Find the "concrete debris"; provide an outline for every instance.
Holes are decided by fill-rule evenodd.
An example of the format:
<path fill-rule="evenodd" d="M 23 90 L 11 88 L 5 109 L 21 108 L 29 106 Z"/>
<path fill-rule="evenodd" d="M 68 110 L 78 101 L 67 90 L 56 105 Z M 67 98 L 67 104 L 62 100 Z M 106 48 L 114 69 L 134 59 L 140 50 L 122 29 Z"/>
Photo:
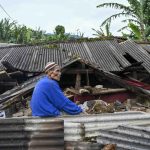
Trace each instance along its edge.
<path fill-rule="evenodd" d="M 103 87 L 103 85 L 96 85 L 95 88 L 100 89 L 104 88 Z"/>
<path fill-rule="evenodd" d="M 71 94 L 79 94 L 78 90 L 76 90 L 73 88 L 66 88 L 64 92 L 64 94 L 68 95 Z"/>
<path fill-rule="evenodd" d="M 79 92 L 81 94 L 87 94 L 88 93 L 89 94 L 91 92 L 86 89 L 80 89 Z"/>
<path fill-rule="evenodd" d="M 31 112 L 32 113 L 30 108 L 26 109 L 24 109 L 19 111 L 19 112 L 13 114 L 13 117 L 18 117 L 27 116 L 31 116 Z"/>
<path fill-rule="evenodd" d="M 113 105 L 111 104 L 109 104 L 105 102 L 102 100 L 93 100 L 85 102 L 84 101 L 83 107 L 84 111 L 89 114 L 93 114 L 104 113 L 108 112 L 106 113 L 113 113 L 114 111 Z"/>

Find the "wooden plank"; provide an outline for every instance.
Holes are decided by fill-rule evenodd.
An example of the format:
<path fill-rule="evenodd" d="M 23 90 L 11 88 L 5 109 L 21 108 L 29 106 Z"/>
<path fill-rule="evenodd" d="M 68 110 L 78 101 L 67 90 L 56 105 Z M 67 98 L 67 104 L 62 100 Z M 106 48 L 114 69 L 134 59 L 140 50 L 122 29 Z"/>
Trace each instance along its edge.
<path fill-rule="evenodd" d="M 76 76 L 76 80 L 75 89 L 79 89 L 81 85 L 81 74 L 78 73 Z"/>
<path fill-rule="evenodd" d="M 71 94 L 69 93 L 76 95 L 74 94 L 79 94 L 79 91 L 74 89 L 68 88 L 64 91 L 66 94 Z"/>
<path fill-rule="evenodd" d="M 6 86 L 4 87 L 9 86 L 16 86 L 17 84 L 17 82 L 1 82 L 0 80 L 0 86 Z"/>
<path fill-rule="evenodd" d="M 38 80 L 42 77 L 43 77 L 43 73 L 42 75 L 40 75 L 31 79 L 30 79 L 22 84 L 12 89 L 7 91 L 4 93 L 0 95 L 0 103 L 4 103 L 2 102 L 6 101 L 11 98 L 15 96 L 23 93 L 30 90 L 34 90 L 33 89 Z"/>
<path fill-rule="evenodd" d="M 110 89 L 109 88 L 107 89 L 98 89 L 94 88 L 93 87 L 92 92 L 93 95 L 104 94 L 114 93 L 128 91 L 124 88 Z"/>
<path fill-rule="evenodd" d="M 19 71 L 15 71 L 15 72 L 8 73 L 8 75 L 12 77 L 17 76 L 23 75 L 23 72 Z"/>
<path fill-rule="evenodd" d="M 89 71 L 87 69 L 86 76 L 87 81 L 85 82 L 87 82 L 86 85 L 89 86 L 90 85 L 89 80 Z"/>

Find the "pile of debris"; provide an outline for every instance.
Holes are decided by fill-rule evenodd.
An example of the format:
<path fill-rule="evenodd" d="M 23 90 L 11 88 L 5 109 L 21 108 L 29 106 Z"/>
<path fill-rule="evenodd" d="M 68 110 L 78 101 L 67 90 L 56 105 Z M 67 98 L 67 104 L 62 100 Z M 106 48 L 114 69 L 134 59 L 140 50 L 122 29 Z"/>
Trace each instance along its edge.
<path fill-rule="evenodd" d="M 87 107 L 92 106 L 85 111 L 90 114 L 95 113 L 109 112 L 120 111 L 124 111 L 129 110 L 130 106 L 127 106 L 125 102 L 129 99 L 137 99 L 141 97 L 147 101 L 148 101 L 150 96 L 149 85 L 138 81 L 132 80 L 125 80 L 116 75 L 112 73 L 100 70 L 98 67 L 80 58 L 74 60 L 67 65 L 66 63 L 62 69 L 62 79 L 60 84 L 64 89 L 64 93 L 67 97 L 73 101 L 78 104 L 82 104 L 87 101 L 91 101 L 92 102 L 87 102 Z M 40 75 L 30 79 L 23 83 L 14 87 L 13 89 L 9 90 L 4 93 L 0 95 L 0 110 L 5 111 L 6 117 L 17 116 L 31 115 L 31 111 L 29 105 L 33 89 L 36 83 L 44 75 Z M 141 104 L 143 109 L 144 105 L 146 109 L 143 111 L 147 111 L 149 108 L 149 104 L 145 105 Z M 136 105 L 136 108 L 132 108 L 133 109 L 138 110 L 139 105 Z M 70 68 L 73 72 L 69 72 Z M 93 102 L 90 100 L 98 100 Z M 139 110 L 142 110 L 141 107 Z M 77 70 L 78 67 L 78 72 Z M 90 69 L 90 74 L 89 72 Z"/>
<path fill-rule="evenodd" d="M 90 106 L 86 112 L 92 114 L 96 113 L 120 111 L 133 110 L 137 110 L 148 111 L 149 107 L 149 104 L 144 104 L 144 101 L 148 102 L 150 95 L 150 79 L 149 81 L 150 73 L 150 56 L 148 52 L 139 45 L 132 41 L 128 40 L 122 43 L 118 43 L 114 40 L 110 41 L 102 41 L 84 42 L 78 43 L 74 42 L 62 43 L 56 43 L 57 49 L 53 48 L 49 49 L 43 45 L 31 46 L 24 46 L 20 45 L 0 48 L 0 57 L 1 61 L 0 66 L 1 71 L 0 74 L 0 110 L 5 112 L 6 117 L 17 116 L 31 115 L 30 105 L 29 105 L 33 89 L 37 81 L 43 76 L 42 73 L 44 66 L 47 62 L 53 60 L 61 66 L 62 70 L 62 75 L 60 85 L 64 90 L 64 94 L 75 103 L 85 105 L 84 101 L 88 107 Z M 134 98 L 137 104 L 131 107 L 128 102 L 132 103 Z M 47 54 L 52 57 L 48 60 Z M 60 60 L 65 60 L 64 62 L 60 62 Z M 70 56 L 66 55 L 70 52 Z"/>

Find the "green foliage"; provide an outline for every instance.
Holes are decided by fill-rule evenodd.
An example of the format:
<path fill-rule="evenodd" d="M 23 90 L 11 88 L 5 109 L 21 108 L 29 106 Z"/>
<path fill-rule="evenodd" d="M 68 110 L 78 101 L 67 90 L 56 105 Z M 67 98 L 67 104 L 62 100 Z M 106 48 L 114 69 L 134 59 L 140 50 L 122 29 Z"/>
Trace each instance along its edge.
<path fill-rule="evenodd" d="M 128 26 L 132 31 L 137 39 L 141 40 L 142 37 L 140 36 L 142 36 L 140 30 L 138 26 L 132 23 L 129 23 Z"/>
<path fill-rule="evenodd" d="M 65 34 L 65 27 L 61 25 L 57 25 L 55 28 L 54 34 L 55 35 L 51 36 L 51 40 L 60 41 L 64 41 L 69 39 L 69 35 L 67 34 Z"/>
<path fill-rule="evenodd" d="M 65 32 L 65 27 L 61 26 L 62 25 L 57 25 L 55 28 L 54 34 L 49 35 L 44 31 L 39 28 L 35 30 L 32 29 L 27 27 L 24 25 L 19 25 L 15 22 L 11 22 L 10 20 L 5 18 L 0 21 L 0 41 L 3 42 L 8 42 L 22 44 L 32 44 L 47 43 L 51 41 L 65 41 L 75 37 L 83 37 L 83 35 L 77 36 L 79 35 L 75 35 L 67 34 Z M 49 45 L 48 47 L 50 48 Z M 54 48 L 56 47 L 51 47 Z"/>
<path fill-rule="evenodd" d="M 55 32 L 53 32 L 57 35 L 64 35 L 65 33 L 65 27 L 61 25 L 57 25 L 55 28 Z"/>
<path fill-rule="evenodd" d="M 13 22 L 10 22 L 10 20 L 5 18 L 6 19 L 2 19 L 0 22 L 0 40 L 2 41 L 6 41 L 4 40 L 8 41 L 12 34 L 12 30 L 13 26 L 17 23 Z"/>
<path fill-rule="evenodd" d="M 101 27 L 99 30 L 97 30 L 93 28 L 91 29 L 96 32 L 96 34 L 92 34 L 97 37 L 102 37 L 106 35 L 104 33 Z"/>
<path fill-rule="evenodd" d="M 123 22 L 128 22 L 126 23 L 130 25 L 129 26 L 125 26 L 125 28 L 124 27 L 119 30 L 120 31 L 124 30 L 125 29 L 128 27 L 131 31 L 131 34 L 135 34 L 134 38 L 135 37 L 139 39 L 145 40 L 149 39 L 150 33 L 149 34 L 150 20 L 150 0 L 128 0 L 129 6 L 126 6 L 122 4 L 116 3 L 104 3 L 97 6 L 98 8 L 107 7 L 108 7 L 112 8 L 117 9 L 122 11 L 109 17 L 105 20 L 102 22 L 101 26 L 106 25 L 106 24 L 111 22 L 112 20 L 113 19 L 124 16 L 129 18 L 125 19 L 127 20 L 123 20 Z M 133 24 L 130 24 L 131 23 Z"/>
<path fill-rule="evenodd" d="M 41 42 L 47 40 L 47 36 L 46 36 L 44 31 L 43 31 L 39 28 L 36 30 L 34 30 L 30 28 L 28 28 L 24 25 L 17 25 L 17 23 L 13 21 L 14 22 L 10 22 L 10 20 L 5 18 L 0 21 L 0 41 L 6 42 L 10 43 L 8 42 L 23 44 L 32 43 L 36 43 Z"/>
<path fill-rule="evenodd" d="M 126 11 L 130 11 L 130 8 L 127 6 L 122 5 L 124 4 L 114 3 L 105 3 L 98 5 L 97 8 L 106 7 L 108 7 L 122 10 L 126 12 Z"/>
<path fill-rule="evenodd" d="M 59 48 L 59 45 L 55 44 L 47 44 L 42 46 L 45 48 L 51 49 L 55 49 Z"/>
<path fill-rule="evenodd" d="M 148 26 L 146 27 L 144 33 L 145 31 L 144 35 L 145 33 L 145 36 L 150 38 L 149 34 L 150 36 L 150 26 Z"/>
<path fill-rule="evenodd" d="M 93 28 L 91 29 L 97 33 L 92 35 L 95 35 L 93 36 L 100 37 L 106 37 L 104 36 L 108 37 L 112 36 L 112 33 L 110 31 L 110 23 L 108 23 L 106 24 L 104 30 L 101 26 L 99 30 L 97 30 Z"/>

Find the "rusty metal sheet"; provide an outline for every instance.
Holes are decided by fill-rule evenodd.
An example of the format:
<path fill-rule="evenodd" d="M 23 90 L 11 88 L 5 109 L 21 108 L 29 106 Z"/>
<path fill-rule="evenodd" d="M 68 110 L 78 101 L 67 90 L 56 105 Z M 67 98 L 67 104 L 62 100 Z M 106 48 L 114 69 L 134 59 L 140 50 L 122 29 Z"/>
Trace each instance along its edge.
<path fill-rule="evenodd" d="M 34 149 L 45 150 L 63 150 L 64 148 L 64 121 L 59 119 L 43 118 L 13 118 L 11 119 L 1 119 L 0 122 L 0 149 L 5 150 L 5 149 L 14 150 L 12 149 L 19 150 L 30 150 Z"/>

